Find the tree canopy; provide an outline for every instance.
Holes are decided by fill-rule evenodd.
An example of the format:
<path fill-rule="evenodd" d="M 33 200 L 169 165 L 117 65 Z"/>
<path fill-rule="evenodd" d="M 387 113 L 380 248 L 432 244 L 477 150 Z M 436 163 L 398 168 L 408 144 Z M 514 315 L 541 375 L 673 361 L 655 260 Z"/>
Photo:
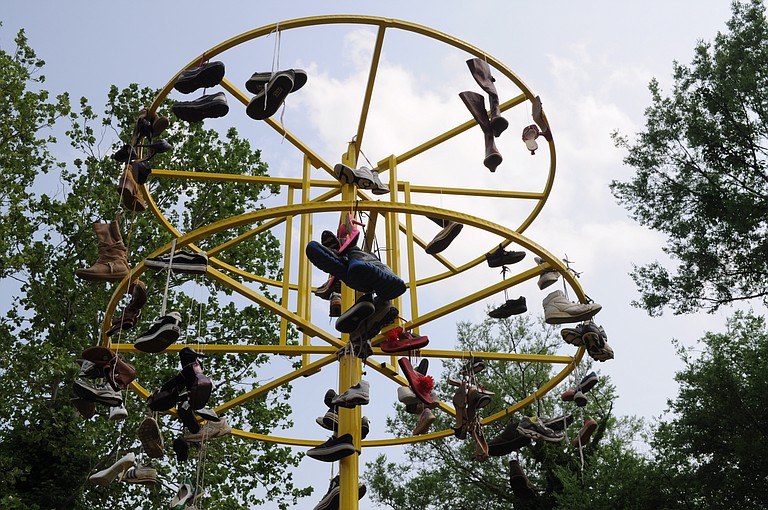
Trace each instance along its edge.
<path fill-rule="evenodd" d="M 768 154 L 768 72 L 764 64 L 768 58 L 768 28 L 763 1 L 733 2 L 733 13 L 726 33 L 718 33 L 713 42 L 698 42 L 691 65 L 673 64 L 674 88 L 666 95 L 655 78 L 650 84 L 652 103 L 646 110 L 646 127 L 634 141 L 616 134 L 617 145 L 629 152 L 623 161 L 637 171 L 628 182 L 614 181 L 611 185 L 614 195 L 638 222 L 668 236 L 665 251 L 676 265 L 673 270 L 658 261 L 635 267 L 632 275 L 640 291 L 640 298 L 634 304 L 658 316 L 666 306 L 678 314 L 702 310 L 714 311 L 724 304 L 757 298 L 768 304 L 768 237 L 766 231 L 768 184 L 766 161 Z"/>

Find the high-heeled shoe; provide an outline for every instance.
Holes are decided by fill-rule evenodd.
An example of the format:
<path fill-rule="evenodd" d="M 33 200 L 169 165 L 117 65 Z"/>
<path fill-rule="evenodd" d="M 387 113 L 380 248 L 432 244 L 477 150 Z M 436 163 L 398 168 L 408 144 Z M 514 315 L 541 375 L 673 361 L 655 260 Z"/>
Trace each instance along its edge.
<path fill-rule="evenodd" d="M 182 375 L 184 379 L 184 383 L 188 391 L 189 399 L 189 406 L 195 410 L 200 409 L 206 406 L 210 397 L 212 390 L 212 382 L 203 372 L 203 367 L 198 358 L 206 356 L 193 350 L 193 349 L 186 347 L 179 352 L 182 368 Z"/>
<path fill-rule="evenodd" d="M 350 212 L 344 216 L 344 221 L 338 226 L 337 237 L 340 243 L 340 246 L 338 250 L 339 255 L 343 255 L 348 248 L 352 246 L 356 246 L 360 235 L 360 230 L 356 227 L 360 226 L 364 226 L 364 224 L 354 219 L 354 215 Z"/>
<path fill-rule="evenodd" d="M 135 465 L 135 453 L 128 453 L 109 467 L 90 476 L 89 478 L 89 482 L 104 486 L 109 485 L 115 478 L 124 473 L 131 467 Z"/>

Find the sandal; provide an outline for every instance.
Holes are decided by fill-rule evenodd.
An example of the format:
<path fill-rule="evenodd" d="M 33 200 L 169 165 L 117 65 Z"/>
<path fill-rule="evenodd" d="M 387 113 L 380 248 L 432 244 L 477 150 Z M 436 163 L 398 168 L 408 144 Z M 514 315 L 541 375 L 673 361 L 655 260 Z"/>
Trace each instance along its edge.
<path fill-rule="evenodd" d="M 350 212 L 345 215 L 344 220 L 338 227 L 337 236 L 340 245 L 338 249 L 339 256 L 341 255 L 351 246 L 356 246 L 360 235 L 360 230 L 356 227 L 366 225 L 354 219 L 353 213 Z"/>

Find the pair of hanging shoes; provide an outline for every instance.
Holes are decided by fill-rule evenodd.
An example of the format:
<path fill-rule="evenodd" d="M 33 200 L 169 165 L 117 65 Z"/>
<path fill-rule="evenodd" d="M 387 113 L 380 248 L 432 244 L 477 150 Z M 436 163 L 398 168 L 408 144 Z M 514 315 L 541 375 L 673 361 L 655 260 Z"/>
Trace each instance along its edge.
<path fill-rule="evenodd" d="M 274 115 L 290 93 L 298 90 L 307 82 L 307 76 L 305 71 L 297 69 L 291 69 L 274 73 L 255 73 L 246 83 L 246 89 L 255 94 L 246 108 L 247 115 L 256 120 L 264 120 Z"/>

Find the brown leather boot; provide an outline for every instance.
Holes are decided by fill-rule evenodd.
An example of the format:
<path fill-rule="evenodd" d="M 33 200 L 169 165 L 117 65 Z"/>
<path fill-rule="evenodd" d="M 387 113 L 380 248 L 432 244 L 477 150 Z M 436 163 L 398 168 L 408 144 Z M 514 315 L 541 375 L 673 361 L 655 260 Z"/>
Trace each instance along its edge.
<path fill-rule="evenodd" d="M 129 289 L 129 294 L 133 297 L 126 307 L 119 315 L 113 316 L 110 329 L 106 332 L 107 336 L 111 336 L 121 330 L 128 330 L 133 328 L 136 324 L 141 316 L 141 308 L 146 304 L 147 300 L 146 285 L 141 280 L 135 280 Z"/>
<path fill-rule="evenodd" d="M 485 152 L 484 165 L 492 172 L 494 172 L 503 159 L 495 145 L 494 137 L 489 118 L 485 109 L 484 99 L 481 94 L 469 91 L 459 93 L 459 96 L 480 126 L 484 134 L 486 153 Z"/>
<path fill-rule="evenodd" d="M 478 84 L 489 96 L 490 110 L 490 124 L 495 137 L 499 137 L 502 132 L 508 128 L 508 121 L 501 116 L 499 105 L 499 97 L 494 83 L 495 81 L 491 74 L 491 70 L 488 63 L 478 58 L 473 58 L 466 62 L 473 77 Z"/>
<path fill-rule="evenodd" d="M 540 133 L 546 140 L 551 142 L 553 139 L 551 129 L 542 108 L 542 103 L 540 97 L 536 96 L 533 101 L 532 110 L 532 116 L 535 122 L 538 126 L 541 132 Z"/>
<path fill-rule="evenodd" d="M 127 164 L 119 181 L 117 189 L 121 196 L 122 202 L 125 208 L 132 211 L 139 212 L 146 210 L 147 206 L 140 194 L 138 188 L 139 186 L 135 179 L 133 171 L 133 167 L 138 162 L 132 162 Z"/>
<path fill-rule="evenodd" d="M 127 250 L 121 239 L 117 219 L 110 224 L 94 223 L 93 227 L 98 241 L 99 258 L 90 268 L 76 270 L 76 276 L 82 279 L 90 281 L 120 281 L 131 272 L 127 260 Z"/>

